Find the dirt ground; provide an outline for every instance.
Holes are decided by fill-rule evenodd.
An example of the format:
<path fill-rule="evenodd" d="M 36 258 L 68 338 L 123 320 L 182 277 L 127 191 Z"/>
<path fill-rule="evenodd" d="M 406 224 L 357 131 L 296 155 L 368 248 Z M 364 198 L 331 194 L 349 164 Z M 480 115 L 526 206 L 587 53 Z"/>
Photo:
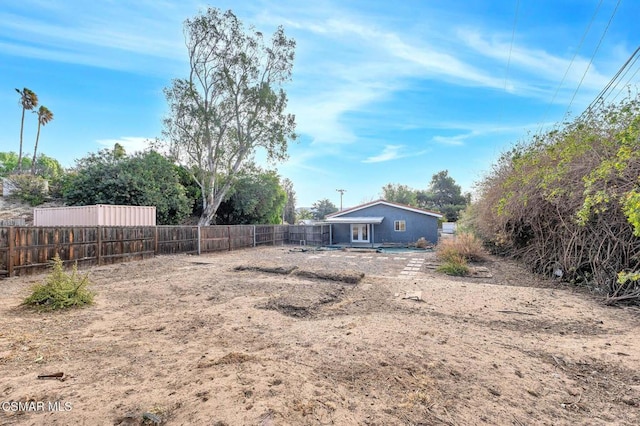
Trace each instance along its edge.
<path fill-rule="evenodd" d="M 433 252 L 389 253 L 341 251 L 302 252 L 280 247 L 199 256 L 172 256 L 88 269 L 97 294 L 94 306 L 62 313 L 38 313 L 19 306 L 31 283 L 42 281 L 43 275 L 0 280 L 0 424 L 55 425 L 128 425 L 151 424 L 184 425 L 465 425 L 640 425 L 640 312 L 635 308 L 606 307 L 594 296 L 539 280 L 504 260 L 486 262 L 480 278 L 452 278 L 433 272 Z M 327 271 L 364 272 L 364 279 L 355 285 L 312 277 Z M 234 270 L 237 266 L 270 268 L 276 271 Z M 38 379 L 38 375 L 64 373 L 62 379 Z M 16 401 L 26 403 L 30 411 L 18 410 Z"/>

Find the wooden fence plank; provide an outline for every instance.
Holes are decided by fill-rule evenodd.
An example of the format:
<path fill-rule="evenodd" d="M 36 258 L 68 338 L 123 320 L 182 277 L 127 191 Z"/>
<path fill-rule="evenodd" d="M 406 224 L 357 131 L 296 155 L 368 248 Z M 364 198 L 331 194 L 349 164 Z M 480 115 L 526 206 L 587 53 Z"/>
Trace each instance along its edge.
<path fill-rule="evenodd" d="M 9 227 L 8 238 L 8 242 L 7 269 L 9 277 L 13 276 L 13 271 L 15 251 L 15 240 L 14 242 L 15 234 L 15 228 L 13 227 Z"/>
<path fill-rule="evenodd" d="M 329 242 L 329 226 L 261 225 L 217 225 L 201 227 L 195 226 L 121 227 L 40 227 L 22 226 L 0 227 L 0 262 L 6 263 L 5 274 L 10 276 L 41 271 L 47 268 L 51 259 L 57 254 L 65 264 L 71 264 L 77 261 L 83 264 L 105 264 L 143 259 L 158 255 L 180 253 L 194 254 L 236 250 L 264 245 L 297 244 L 303 241 L 310 245 L 323 245 Z"/>

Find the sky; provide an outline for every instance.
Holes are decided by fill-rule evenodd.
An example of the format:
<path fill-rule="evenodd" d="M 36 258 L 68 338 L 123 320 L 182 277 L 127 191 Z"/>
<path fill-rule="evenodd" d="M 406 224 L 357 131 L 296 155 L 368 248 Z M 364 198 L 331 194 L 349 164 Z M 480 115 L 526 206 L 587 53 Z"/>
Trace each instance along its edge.
<path fill-rule="evenodd" d="M 55 158 L 68 168 L 85 155 L 121 143 L 129 153 L 146 148 L 146 142 L 162 136 L 162 120 L 168 111 L 163 89 L 175 78 L 188 77 L 188 60 L 182 24 L 210 6 L 233 11 L 244 23 L 270 35 L 280 24 L 297 43 L 292 80 L 284 87 L 289 97 L 288 111 L 296 116 L 298 140 L 290 144 L 288 161 L 262 165 L 293 181 L 298 206 L 308 207 L 326 197 L 339 207 L 342 188 L 344 208 L 380 198 L 382 186 L 392 182 L 426 190 L 433 174 L 446 169 L 464 191 L 472 191 L 505 149 L 578 116 L 610 81 L 640 43 L 640 2 L 633 0 L 403 0 L 392 2 L 385 0 L 257 0 L 204 2 L 188 0 L 5 0 L 0 3 L 0 151 L 18 151 L 21 111 L 15 89 L 26 87 L 36 92 L 41 103 L 54 112 L 54 120 L 41 130 L 39 151 Z M 627 84 L 634 90 L 640 79 L 636 64 L 607 101 L 621 100 Z M 26 116 L 24 136 L 25 152 L 32 152 L 37 126 L 36 116 Z"/>

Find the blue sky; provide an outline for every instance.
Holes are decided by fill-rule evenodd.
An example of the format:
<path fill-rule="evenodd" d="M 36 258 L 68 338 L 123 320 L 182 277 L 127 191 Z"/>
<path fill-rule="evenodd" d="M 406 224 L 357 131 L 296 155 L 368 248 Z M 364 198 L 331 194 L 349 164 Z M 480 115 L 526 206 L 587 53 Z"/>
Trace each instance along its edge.
<path fill-rule="evenodd" d="M 640 39 L 640 2 L 629 0 L 464 0 L 339 1 L 335 0 L 226 1 L 114 0 L 11 0 L 0 3 L 0 151 L 18 150 L 21 111 L 14 88 L 30 87 L 56 116 L 42 131 L 39 151 L 58 159 L 64 166 L 73 166 L 74 160 L 120 141 L 131 152 L 145 147 L 144 140 L 161 136 L 161 120 L 167 109 L 162 90 L 175 78 L 186 76 L 188 64 L 181 23 L 208 6 L 232 10 L 245 22 L 268 34 L 280 24 L 297 42 L 293 79 L 287 87 L 290 111 L 296 115 L 299 141 L 289 147 L 290 160 L 276 166 L 281 176 L 292 179 L 300 207 L 327 197 L 339 206 L 339 189 L 346 189 L 344 207 L 379 198 L 383 184 L 398 183 L 425 189 L 434 173 L 445 169 L 469 192 L 502 151 L 542 129 L 579 114 L 596 97 L 636 48 Z M 31 152 L 36 130 L 35 115 L 25 124 L 25 150 Z M 635 86 L 640 80 L 632 71 L 626 79 Z"/>

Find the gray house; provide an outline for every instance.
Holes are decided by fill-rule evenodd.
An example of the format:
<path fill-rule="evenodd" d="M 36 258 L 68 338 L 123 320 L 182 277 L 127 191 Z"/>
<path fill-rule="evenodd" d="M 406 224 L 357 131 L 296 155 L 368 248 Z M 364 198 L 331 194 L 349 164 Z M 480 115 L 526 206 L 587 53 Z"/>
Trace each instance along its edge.
<path fill-rule="evenodd" d="M 328 215 L 324 220 L 332 225 L 332 244 L 368 245 L 375 246 L 386 244 L 404 244 L 415 243 L 419 238 L 423 237 L 432 243 L 437 243 L 438 237 L 438 219 L 443 216 L 437 213 L 383 200 L 378 200 Z"/>

